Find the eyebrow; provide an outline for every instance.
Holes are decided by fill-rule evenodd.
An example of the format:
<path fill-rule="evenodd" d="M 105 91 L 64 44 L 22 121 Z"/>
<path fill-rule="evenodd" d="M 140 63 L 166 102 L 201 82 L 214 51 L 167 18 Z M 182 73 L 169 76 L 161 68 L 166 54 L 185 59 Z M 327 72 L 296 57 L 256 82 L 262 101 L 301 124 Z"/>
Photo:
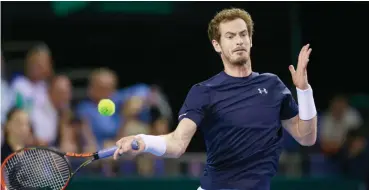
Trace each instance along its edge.
<path fill-rule="evenodd" d="M 234 35 L 236 34 L 232 32 L 231 32 L 226 32 L 226 36 L 227 34 Z M 238 33 L 244 33 L 248 31 L 246 29 L 240 32 Z"/>

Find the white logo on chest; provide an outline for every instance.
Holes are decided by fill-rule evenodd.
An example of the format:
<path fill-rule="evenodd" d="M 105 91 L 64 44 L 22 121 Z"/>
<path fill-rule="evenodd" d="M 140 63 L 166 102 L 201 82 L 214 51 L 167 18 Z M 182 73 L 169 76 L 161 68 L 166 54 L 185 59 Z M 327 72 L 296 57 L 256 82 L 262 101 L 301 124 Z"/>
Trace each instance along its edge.
<path fill-rule="evenodd" d="M 268 94 L 268 90 L 267 92 L 266 88 L 258 88 L 259 93 L 262 94 Z"/>

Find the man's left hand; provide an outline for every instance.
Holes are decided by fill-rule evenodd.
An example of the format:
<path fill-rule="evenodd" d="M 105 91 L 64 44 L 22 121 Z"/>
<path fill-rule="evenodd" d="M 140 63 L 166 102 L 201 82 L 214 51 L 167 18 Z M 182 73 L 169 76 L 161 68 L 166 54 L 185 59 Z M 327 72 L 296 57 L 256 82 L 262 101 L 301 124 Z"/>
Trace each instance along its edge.
<path fill-rule="evenodd" d="M 290 64 L 289 69 L 291 73 L 294 85 L 299 89 L 304 90 L 308 89 L 309 87 L 307 76 L 307 66 L 309 61 L 309 57 L 312 50 L 313 49 L 309 48 L 310 44 L 306 44 L 301 50 L 298 58 L 298 62 L 296 70 L 295 69 L 293 65 L 291 65 Z"/>

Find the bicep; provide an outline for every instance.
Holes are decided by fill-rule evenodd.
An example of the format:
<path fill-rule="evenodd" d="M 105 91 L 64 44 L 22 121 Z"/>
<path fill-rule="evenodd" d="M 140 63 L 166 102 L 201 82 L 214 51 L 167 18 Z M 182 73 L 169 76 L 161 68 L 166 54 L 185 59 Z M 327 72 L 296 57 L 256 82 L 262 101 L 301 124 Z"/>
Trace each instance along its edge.
<path fill-rule="evenodd" d="M 283 128 L 295 138 L 299 136 L 298 127 L 299 117 L 297 116 L 294 117 L 289 119 L 283 120 L 281 120 L 281 121 Z"/>

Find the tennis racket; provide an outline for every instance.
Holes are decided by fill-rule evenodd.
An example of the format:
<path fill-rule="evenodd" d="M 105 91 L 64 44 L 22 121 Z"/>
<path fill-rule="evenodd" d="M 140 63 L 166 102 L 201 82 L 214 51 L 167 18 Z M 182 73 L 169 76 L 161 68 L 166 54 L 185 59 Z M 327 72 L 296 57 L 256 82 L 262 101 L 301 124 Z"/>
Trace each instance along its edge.
<path fill-rule="evenodd" d="M 93 153 L 71 153 L 67 152 L 65 153 L 50 149 L 49 148 L 39 147 L 24 148 L 15 152 L 6 158 L 1 166 L 1 187 L 8 190 L 63 190 L 67 187 L 70 180 L 79 170 L 96 160 L 111 157 L 117 149 L 119 147 L 115 146 Z M 66 157 L 85 158 L 90 158 L 84 162 L 73 172 L 71 166 Z M 133 141 L 131 145 L 133 150 L 139 150 L 139 145 L 137 141 Z"/>

